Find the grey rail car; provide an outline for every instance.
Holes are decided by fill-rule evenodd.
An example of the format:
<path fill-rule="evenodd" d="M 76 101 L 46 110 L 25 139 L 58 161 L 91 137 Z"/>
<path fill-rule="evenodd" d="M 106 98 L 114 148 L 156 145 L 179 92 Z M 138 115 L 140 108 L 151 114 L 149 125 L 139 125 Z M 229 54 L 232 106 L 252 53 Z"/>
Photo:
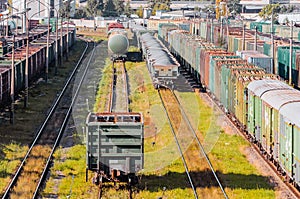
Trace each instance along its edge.
<path fill-rule="evenodd" d="M 94 183 L 102 183 L 103 181 L 122 182 L 127 182 L 131 184 L 136 184 L 137 182 L 136 173 L 144 167 L 144 150 L 143 146 L 144 142 L 144 124 L 142 114 L 138 113 L 90 113 L 87 118 L 86 123 L 87 132 L 86 136 L 87 140 L 87 169 L 97 173 L 93 179 Z"/>

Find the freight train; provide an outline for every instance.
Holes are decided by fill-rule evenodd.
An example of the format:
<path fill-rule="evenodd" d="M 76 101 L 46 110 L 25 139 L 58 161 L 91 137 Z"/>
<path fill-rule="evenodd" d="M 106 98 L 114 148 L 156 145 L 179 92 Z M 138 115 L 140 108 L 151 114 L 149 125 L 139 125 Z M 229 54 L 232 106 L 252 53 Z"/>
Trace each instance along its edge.
<path fill-rule="evenodd" d="M 12 54 L 12 43 L 14 43 L 15 50 L 14 57 L 15 62 L 14 65 L 14 72 L 15 76 L 14 85 L 14 91 L 16 95 L 25 88 L 25 68 L 26 60 L 25 53 L 26 49 L 25 44 L 27 39 L 23 37 L 16 37 L 13 42 L 12 37 L 4 38 L 0 43 L 0 86 L 0 107 L 3 107 L 9 104 L 10 100 L 11 84 L 11 76 Z M 32 28 L 29 33 L 29 44 L 28 69 L 28 73 L 29 83 L 41 77 L 42 74 L 45 73 L 46 59 L 46 43 L 47 27 L 43 26 Z M 49 63 L 55 60 L 55 44 L 56 42 L 60 43 L 60 37 L 57 42 L 51 35 L 49 43 Z M 76 32 L 74 28 L 69 28 L 69 41 L 68 43 L 70 48 L 74 44 Z M 62 35 L 63 45 L 63 49 L 66 49 L 67 32 L 64 30 Z M 61 50 L 59 47 L 59 51 Z"/>
<path fill-rule="evenodd" d="M 267 73 L 266 70 L 253 64 L 249 63 L 233 53 L 227 51 L 220 47 L 216 46 L 200 36 L 183 31 L 168 24 L 165 26 L 161 24 L 158 37 L 165 43 L 184 68 L 189 71 L 196 79 L 220 105 L 232 120 L 248 135 L 249 139 L 258 145 L 262 152 L 277 168 L 283 175 L 299 189 L 300 185 L 300 147 L 298 143 L 300 139 L 300 92 L 280 80 L 277 75 Z"/>
<path fill-rule="evenodd" d="M 142 54 L 146 62 L 148 70 L 156 87 L 159 85 L 172 87 L 172 80 L 176 79 L 179 74 L 178 70 L 180 65 L 175 58 L 169 51 L 152 33 L 143 31 L 138 34 L 139 45 L 141 48 Z"/>

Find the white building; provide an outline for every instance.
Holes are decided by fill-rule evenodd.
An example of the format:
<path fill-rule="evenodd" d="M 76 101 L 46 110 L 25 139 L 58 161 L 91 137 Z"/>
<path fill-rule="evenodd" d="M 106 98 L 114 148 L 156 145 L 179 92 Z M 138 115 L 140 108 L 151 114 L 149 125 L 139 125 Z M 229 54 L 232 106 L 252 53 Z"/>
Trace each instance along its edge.
<path fill-rule="evenodd" d="M 28 18 L 30 19 L 34 19 L 47 18 L 50 14 L 50 17 L 56 17 L 57 14 L 56 11 L 60 12 L 59 11 L 59 10 L 63 5 L 66 1 L 60 0 L 12 0 L 13 13 L 14 12 L 20 12 L 24 11 L 26 7 L 31 9 L 28 13 Z M 70 16 L 73 17 L 75 13 L 75 5 L 76 1 L 72 0 L 70 3 L 71 9 Z M 53 9 L 50 8 L 55 8 Z"/>

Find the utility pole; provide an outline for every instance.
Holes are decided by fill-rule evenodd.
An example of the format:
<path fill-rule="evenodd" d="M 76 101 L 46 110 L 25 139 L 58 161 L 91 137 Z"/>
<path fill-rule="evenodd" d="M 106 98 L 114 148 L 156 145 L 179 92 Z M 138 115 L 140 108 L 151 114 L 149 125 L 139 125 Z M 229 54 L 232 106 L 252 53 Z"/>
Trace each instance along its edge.
<path fill-rule="evenodd" d="M 257 51 L 257 26 L 255 26 L 255 32 L 254 45 L 254 50 Z"/>
<path fill-rule="evenodd" d="M 226 3 L 226 24 L 227 22 L 226 27 L 226 35 L 227 39 L 226 37 L 227 47 L 227 51 L 229 51 L 229 25 L 228 12 L 228 8 Z"/>
<path fill-rule="evenodd" d="M 58 15 L 58 10 L 54 8 L 56 11 L 56 21 L 55 25 L 56 35 L 55 50 L 55 75 L 57 75 L 58 61 L 58 17 L 59 13 Z"/>
<path fill-rule="evenodd" d="M 210 41 L 212 44 L 213 40 L 213 27 L 212 29 L 213 25 L 213 18 L 211 18 L 211 23 L 210 36 Z"/>
<path fill-rule="evenodd" d="M 275 55 L 274 50 L 274 38 L 273 23 L 273 11 L 272 9 L 271 22 L 271 49 L 272 65 L 272 69 L 274 74 L 277 74 L 277 71 L 275 69 L 275 65 L 274 61 L 275 57 L 274 53 Z"/>
<path fill-rule="evenodd" d="M 290 28 L 290 47 L 289 51 L 290 49 L 289 64 L 289 85 L 292 85 L 292 63 L 293 47 L 293 21 L 291 21 Z"/>
<path fill-rule="evenodd" d="M 242 42 L 242 49 L 244 52 L 245 48 L 245 25 L 242 20 L 243 31 L 242 34 L 243 39 Z"/>
<path fill-rule="evenodd" d="M 220 45 L 222 48 L 223 44 L 223 18 L 221 15 L 220 19 L 221 21 L 220 34 Z M 212 27 L 211 28 L 212 30 Z M 212 40 L 211 41 L 212 43 Z"/>
<path fill-rule="evenodd" d="M 68 61 L 69 51 L 69 14 L 68 12 L 67 20 L 67 35 L 66 39 L 67 37 L 66 48 L 66 61 Z M 67 11 L 69 12 L 71 11 Z"/>
<path fill-rule="evenodd" d="M 13 124 L 14 124 L 14 85 L 15 75 L 14 70 L 15 72 L 14 61 L 14 56 L 15 52 L 14 47 L 15 49 L 14 45 L 15 41 L 15 36 L 13 33 L 12 53 L 12 57 L 11 70 L 11 86 L 10 90 L 11 102 L 10 119 L 10 123 Z"/>
<path fill-rule="evenodd" d="M 25 15 L 26 25 L 26 55 L 25 72 L 25 88 L 24 103 L 24 107 L 27 108 L 28 106 L 28 69 L 29 65 L 28 61 L 29 57 L 29 23 L 28 14 L 26 11 Z M 27 6 L 26 7 L 27 9 Z"/>
<path fill-rule="evenodd" d="M 60 65 L 62 65 L 63 55 L 63 35 L 62 37 L 63 31 L 63 18 L 61 15 L 61 20 L 60 35 Z"/>

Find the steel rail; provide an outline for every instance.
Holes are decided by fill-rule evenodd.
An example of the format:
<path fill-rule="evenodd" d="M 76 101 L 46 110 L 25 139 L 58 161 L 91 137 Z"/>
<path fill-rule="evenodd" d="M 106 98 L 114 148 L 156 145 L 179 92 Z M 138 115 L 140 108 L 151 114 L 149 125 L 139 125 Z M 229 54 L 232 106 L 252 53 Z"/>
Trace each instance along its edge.
<path fill-rule="evenodd" d="M 53 147 L 43 171 L 42 175 L 41 176 L 37 187 L 32 198 L 36 198 L 39 192 L 39 188 L 40 188 L 43 181 L 46 175 L 51 161 L 54 153 L 64 132 L 65 128 L 66 127 L 69 120 L 70 115 L 74 104 L 77 98 L 79 92 L 84 80 L 91 62 L 95 49 L 95 44 L 94 42 L 94 47 L 84 71 L 79 82 L 75 93 L 72 99 L 71 103 L 61 127 L 56 140 Z M 81 64 L 82 60 L 82 56 L 76 66 L 76 67 Z"/>
<path fill-rule="evenodd" d="M 27 152 L 22 161 L 13 178 L 7 188 L 3 196 L 2 195 L 2 199 L 8 198 L 9 194 L 10 191 L 15 184 L 26 161 L 28 157 L 39 138 L 45 128 L 47 124 L 54 112 L 62 98 L 62 97 L 66 91 L 68 86 L 73 78 L 73 77 L 77 71 L 80 64 L 82 60 L 85 55 L 88 48 L 88 41 L 86 47 L 81 56 L 76 66 L 72 72 L 70 76 L 64 86 L 62 90 L 56 100 L 52 105 L 48 114 L 48 115 L 41 126 L 40 127 L 35 137 L 35 138 Z"/>
<path fill-rule="evenodd" d="M 260 150 L 259 146 L 252 141 L 252 137 L 249 136 L 245 131 L 238 127 L 236 121 L 233 121 L 230 116 L 229 118 L 228 116 L 224 109 L 225 108 L 220 107 L 219 105 L 209 94 L 205 93 L 205 97 L 209 99 L 218 109 L 221 112 L 225 115 L 226 115 L 227 120 L 232 128 L 236 131 L 238 135 L 239 135 L 251 145 L 258 156 L 262 158 L 264 161 L 279 179 L 282 181 L 283 185 L 283 186 L 287 186 L 285 188 L 289 189 L 292 196 L 293 194 L 294 198 L 300 198 L 300 194 L 298 189 L 292 184 L 287 181 L 283 180 L 282 177 L 283 177 L 274 164 L 269 160 L 264 155 L 263 151 Z"/>
<path fill-rule="evenodd" d="M 170 89 L 171 92 L 174 96 L 178 104 L 182 114 L 184 118 L 188 125 L 188 126 L 193 134 L 194 138 L 196 139 L 197 143 L 200 148 L 200 149 L 206 160 L 209 165 L 210 168 L 218 184 L 225 198 L 228 199 L 228 197 L 217 175 L 210 160 L 205 151 L 204 148 L 199 139 L 187 116 L 185 111 L 182 106 L 178 98 L 174 92 Z"/>
<path fill-rule="evenodd" d="M 114 62 L 113 60 L 112 67 L 113 72 L 112 75 L 112 79 L 111 90 L 109 98 L 108 112 L 110 112 L 110 113 L 114 111 L 112 111 L 113 109 L 113 104 L 114 96 L 115 80 L 115 69 Z"/>
<path fill-rule="evenodd" d="M 125 93 L 126 97 L 125 95 L 126 103 L 126 111 L 129 112 L 129 104 L 128 89 L 128 84 L 127 73 L 125 63 L 123 60 L 122 65 L 123 76 L 124 82 L 124 89 Z"/>
<path fill-rule="evenodd" d="M 118 61 L 113 61 L 113 73 L 112 78 L 113 80 L 111 89 L 110 102 L 109 112 L 118 112 L 117 107 L 117 102 L 119 98 L 118 99 L 118 94 L 120 95 L 120 87 L 118 90 L 118 81 L 118 77 L 121 77 L 123 80 L 122 89 L 124 90 L 125 96 L 125 97 L 122 101 L 123 103 L 124 99 L 126 100 L 125 104 L 125 112 L 129 112 L 129 106 L 128 87 L 127 74 L 126 72 L 125 63 L 123 60 L 122 63 Z M 119 76 L 118 72 L 122 72 L 121 73 Z M 120 68 L 121 65 L 121 70 Z M 122 91 L 121 94 L 123 93 Z"/>
<path fill-rule="evenodd" d="M 196 191 L 196 189 L 191 178 L 191 176 L 189 172 L 187 164 L 185 159 L 180 145 L 175 132 L 174 128 L 172 124 L 171 119 L 167 110 L 166 106 L 162 97 L 159 89 L 158 88 L 158 93 L 162 102 L 164 109 L 165 113 L 166 113 L 169 124 L 171 128 L 171 131 L 173 135 L 178 149 L 180 153 L 181 158 L 184 165 L 185 171 L 187 175 L 189 182 L 192 188 L 193 192 L 195 198 L 198 199 L 198 195 Z"/>

